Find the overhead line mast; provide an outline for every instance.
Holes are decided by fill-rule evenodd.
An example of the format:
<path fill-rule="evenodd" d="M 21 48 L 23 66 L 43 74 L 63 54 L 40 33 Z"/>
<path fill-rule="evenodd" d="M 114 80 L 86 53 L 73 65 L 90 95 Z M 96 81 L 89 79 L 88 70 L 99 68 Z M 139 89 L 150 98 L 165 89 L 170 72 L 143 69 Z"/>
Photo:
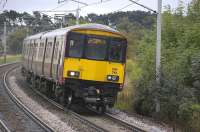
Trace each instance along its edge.
<path fill-rule="evenodd" d="M 144 8 L 157 14 L 157 36 L 156 43 L 157 41 L 156 46 L 156 77 L 157 91 L 160 87 L 161 73 L 161 20 L 162 4 L 162 0 L 158 0 L 157 3 L 158 3 L 157 7 L 158 5 L 157 9 L 158 7 L 157 11 L 154 10 L 150 8 L 135 1 L 131 0 L 128 0 Z M 155 110 L 157 113 L 160 112 L 160 102 L 158 98 L 158 94 L 156 92 L 155 103 Z"/>

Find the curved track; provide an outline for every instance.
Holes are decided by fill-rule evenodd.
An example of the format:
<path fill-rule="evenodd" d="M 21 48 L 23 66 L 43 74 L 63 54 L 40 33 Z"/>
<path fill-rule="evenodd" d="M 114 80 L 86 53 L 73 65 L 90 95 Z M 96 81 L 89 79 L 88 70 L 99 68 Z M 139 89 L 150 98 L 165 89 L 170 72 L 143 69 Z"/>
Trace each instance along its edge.
<path fill-rule="evenodd" d="M 110 119 L 115 121 L 121 124 L 126 127 L 131 129 L 135 132 L 144 132 L 146 131 L 136 126 L 132 125 L 131 124 L 120 119 L 116 117 L 115 117 L 112 115 L 108 113 L 105 113 L 105 115 L 107 118 L 111 118 Z"/>
<path fill-rule="evenodd" d="M 123 119 L 117 118 L 118 117 L 111 115 L 113 114 L 107 113 L 103 114 L 105 115 L 101 115 L 105 117 L 105 118 L 109 118 L 109 119 L 114 121 L 120 124 L 125 127 L 130 129 L 131 130 L 135 132 L 145 132 L 147 131 L 139 127 L 133 125 L 129 123 L 122 120 Z M 96 113 L 97 114 L 98 114 L 100 113 L 95 110 L 95 109 L 88 107 L 87 106 L 88 109 Z"/>
<path fill-rule="evenodd" d="M 61 105 L 45 96 L 45 95 L 42 94 L 38 91 L 34 89 L 33 89 L 34 91 L 49 102 L 56 106 L 57 107 L 71 114 L 76 118 L 77 118 L 87 124 L 94 128 L 95 130 L 100 131 L 107 132 L 109 131 L 105 128 L 102 127 L 104 126 L 98 126 L 100 125 L 96 124 L 89 119 L 87 118 L 91 118 L 88 115 L 86 116 L 81 115 L 71 110 L 65 108 Z M 144 130 L 136 126 L 134 126 L 113 116 L 110 114 L 106 113 L 103 115 L 102 115 L 95 111 L 91 109 L 87 109 L 92 111 L 89 113 L 93 112 L 97 115 L 99 115 L 94 118 L 104 118 L 104 119 L 106 118 L 110 120 L 111 120 L 117 124 L 118 124 L 130 130 L 130 131 L 137 132 L 145 132 Z"/>
<path fill-rule="evenodd" d="M 67 109 L 61 105 L 45 96 L 45 95 L 34 89 L 32 89 L 32 90 L 46 100 L 58 108 L 62 110 L 67 112 L 68 113 L 69 113 L 75 118 L 79 120 L 89 126 L 95 130 L 99 132 L 109 132 L 105 129 L 104 129 L 101 127 L 93 123 L 86 119 L 82 116 L 78 114 L 77 113 L 72 111 L 72 110 Z"/>
<path fill-rule="evenodd" d="M 97 131 L 109 132 L 108 131 L 110 130 L 106 128 L 103 128 L 107 126 L 102 126 L 95 122 L 94 120 L 98 118 L 99 119 L 103 122 L 106 120 L 110 120 L 112 123 L 109 124 L 111 124 L 113 123 L 113 125 L 124 126 L 122 127 L 129 131 L 140 132 L 144 132 L 144 130 L 136 126 L 130 124 L 113 116 L 112 115 L 107 113 L 103 115 L 101 115 L 97 112 L 91 109 L 87 109 L 91 111 L 89 112 L 94 114 L 91 115 L 88 115 L 88 114 L 84 116 L 85 115 L 81 115 L 76 112 L 73 111 L 65 108 L 64 107 L 53 100 L 49 98 L 35 89 L 32 89 L 33 91 L 46 100 L 58 108 L 69 113 L 75 118 L 79 120 L 92 128 Z M 97 115 L 98 116 L 93 116 L 93 115 Z M 91 121 L 90 119 L 91 116 Z"/>
<path fill-rule="evenodd" d="M 10 132 L 10 131 L 7 126 L 6 126 L 2 120 L 0 120 L 0 132 L 2 131 L 3 132 Z"/>
<path fill-rule="evenodd" d="M 76 112 L 73 111 L 65 108 L 53 100 L 50 99 L 35 89 L 32 89 L 33 91 L 50 103 L 59 109 L 66 112 L 70 114 L 75 118 L 86 125 L 92 128 L 93 130 L 101 132 L 115 131 L 128 131 L 141 132 L 145 132 L 142 129 L 132 125 L 111 115 L 107 113 L 103 115 L 100 115 L 96 112 L 90 109 L 88 110 L 90 111 L 89 114 L 81 114 L 81 115 Z M 48 127 L 48 125 L 44 124 L 40 121 L 38 121 L 42 123 L 43 124 L 39 124 L 44 127 Z M 8 71 L 4 77 L 4 81 L 6 84 L 6 76 L 8 73 Z M 114 127 L 115 129 L 112 129 L 112 124 L 117 127 Z M 119 127 L 120 130 L 119 130 L 115 128 Z M 98 122 L 101 122 L 99 125 Z M 12 71 L 11 69 L 9 72 Z M 111 129 L 108 128 L 110 127 Z M 48 129 L 47 131 L 49 131 Z M 52 131 L 51 129 L 50 131 Z M 8 89 L 9 91 L 9 88 Z"/>
<path fill-rule="evenodd" d="M 7 76 L 10 71 L 16 67 L 16 64 L 10 64 L 9 63 L 9 67 L 7 67 L 8 65 L 4 65 L 1 67 L 0 68 L 4 67 L 3 68 L 5 69 L 2 71 L 6 71 L 4 75 L 3 80 L 4 87 L 7 93 L 14 104 L 15 105 L 19 108 L 21 108 L 19 109 L 24 112 L 23 113 L 22 117 L 21 116 L 20 114 L 20 118 L 24 118 L 26 118 L 23 120 L 30 122 L 30 124 L 25 124 L 28 126 L 23 126 L 24 123 L 20 124 L 22 123 L 16 121 L 14 122 L 18 124 L 16 126 L 18 125 L 22 127 L 24 129 L 16 130 L 16 128 L 15 128 L 11 131 L 40 131 L 44 132 L 42 131 L 52 132 L 54 131 L 51 127 L 47 125 L 43 122 L 33 113 L 24 105 L 20 102 L 20 100 L 15 97 L 15 96 L 9 88 L 7 84 Z M 18 114 L 17 116 L 19 116 Z"/>

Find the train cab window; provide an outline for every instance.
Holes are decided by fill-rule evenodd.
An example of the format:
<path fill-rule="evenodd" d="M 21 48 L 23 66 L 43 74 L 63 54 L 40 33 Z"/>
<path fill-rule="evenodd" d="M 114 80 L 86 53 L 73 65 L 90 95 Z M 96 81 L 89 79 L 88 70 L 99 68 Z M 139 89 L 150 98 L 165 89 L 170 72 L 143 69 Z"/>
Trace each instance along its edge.
<path fill-rule="evenodd" d="M 68 41 L 69 48 L 69 52 L 68 53 L 70 57 L 74 57 L 78 58 L 82 57 L 83 53 L 84 42 L 85 36 L 81 34 L 74 33 L 70 33 Z"/>
<path fill-rule="evenodd" d="M 109 47 L 109 53 L 108 57 L 109 61 L 119 62 L 123 62 L 125 58 L 126 42 L 125 40 L 119 39 L 111 39 Z"/>
<path fill-rule="evenodd" d="M 86 58 L 90 59 L 101 60 L 105 60 L 107 49 L 107 40 L 104 38 L 100 38 L 92 36 L 88 36 L 87 41 L 85 54 Z"/>

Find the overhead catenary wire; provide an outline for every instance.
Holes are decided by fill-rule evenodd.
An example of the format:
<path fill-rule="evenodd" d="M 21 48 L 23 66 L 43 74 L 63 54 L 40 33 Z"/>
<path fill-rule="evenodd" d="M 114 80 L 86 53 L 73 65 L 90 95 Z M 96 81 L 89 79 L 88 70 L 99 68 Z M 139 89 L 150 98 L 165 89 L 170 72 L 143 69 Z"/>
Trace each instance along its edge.
<path fill-rule="evenodd" d="M 6 6 L 7 2 L 7 1 L 8 0 L 5 0 L 4 4 L 3 5 L 3 10 L 5 6 Z"/>
<path fill-rule="evenodd" d="M 65 5 L 66 4 L 67 4 L 67 2 L 62 4 L 60 5 L 59 5 L 56 7 L 50 10 L 51 11 L 52 11 L 61 7 Z"/>
<path fill-rule="evenodd" d="M 133 3 L 134 3 L 144 8 L 157 14 L 157 11 L 150 8 L 137 2 L 137 1 L 132 0 L 128 0 L 131 1 Z"/>
<path fill-rule="evenodd" d="M 89 6 L 98 5 L 111 1 L 113 0 L 104 0 L 106 1 L 100 0 L 102 1 L 94 2 L 95 3 L 90 3 L 86 6 L 83 6 L 79 8 L 81 9 Z"/>
<path fill-rule="evenodd" d="M 117 12 L 122 10 L 136 3 L 132 3 L 130 4 L 129 4 L 119 9 L 118 9 L 115 11 L 113 12 Z M 134 1 L 136 2 L 140 1 L 138 0 Z"/>

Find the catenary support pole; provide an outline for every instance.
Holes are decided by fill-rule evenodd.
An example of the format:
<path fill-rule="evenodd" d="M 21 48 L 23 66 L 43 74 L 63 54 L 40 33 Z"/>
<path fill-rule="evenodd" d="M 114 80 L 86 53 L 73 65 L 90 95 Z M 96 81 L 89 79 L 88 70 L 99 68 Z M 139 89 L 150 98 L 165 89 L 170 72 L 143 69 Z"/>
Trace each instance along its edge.
<path fill-rule="evenodd" d="M 157 88 L 161 87 L 160 86 L 161 72 L 161 20 L 162 4 L 162 0 L 158 0 L 158 4 L 157 19 L 157 36 L 156 51 L 156 78 Z M 156 112 L 159 112 L 160 110 L 160 100 L 159 102 L 158 97 L 156 97 Z"/>
<path fill-rule="evenodd" d="M 80 8 L 78 7 L 76 11 L 76 25 L 80 24 L 79 23 L 79 18 Z"/>

